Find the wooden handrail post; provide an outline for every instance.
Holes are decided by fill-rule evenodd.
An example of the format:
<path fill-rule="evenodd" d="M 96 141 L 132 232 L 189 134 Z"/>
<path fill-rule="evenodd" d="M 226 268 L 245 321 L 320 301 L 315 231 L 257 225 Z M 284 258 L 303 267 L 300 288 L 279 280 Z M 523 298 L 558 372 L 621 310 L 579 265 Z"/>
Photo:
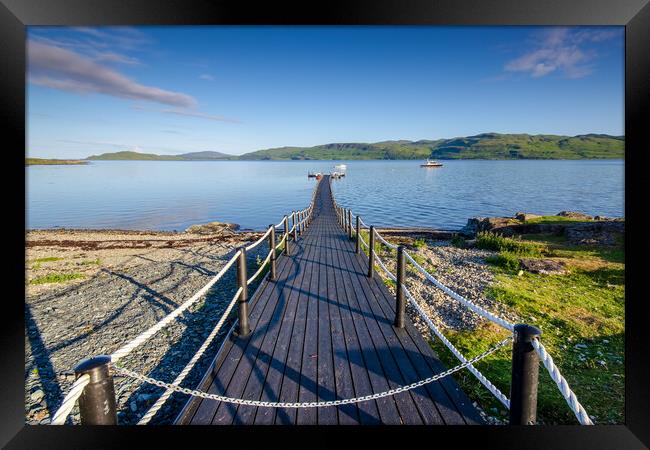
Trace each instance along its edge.
<path fill-rule="evenodd" d="M 276 277 L 276 259 L 275 226 L 273 224 L 269 225 L 271 231 L 269 236 L 270 258 L 270 269 L 269 280 L 275 281 Z"/>
<path fill-rule="evenodd" d="M 533 339 L 539 338 L 541 332 L 540 328 L 525 324 L 515 324 L 514 329 L 514 337 L 512 353 L 511 391 L 510 410 L 510 425 L 534 425 L 536 421 L 539 357 L 532 344 Z"/>
<path fill-rule="evenodd" d="M 370 225 L 369 240 L 369 252 L 368 259 L 369 257 L 368 276 L 370 278 L 372 278 L 374 270 L 374 236 L 375 234 L 374 225 Z"/>
<path fill-rule="evenodd" d="M 297 215 L 296 211 L 293 211 L 293 236 L 294 242 L 297 241 L 297 230 L 298 226 Z"/>
<path fill-rule="evenodd" d="M 237 266 L 237 280 L 238 288 L 241 288 L 241 292 L 238 301 L 238 318 L 239 322 L 238 327 L 238 334 L 241 338 L 247 336 L 250 332 L 248 312 L 248 290 L 247 281 L 246 250 L 243 246 L 240 249 L 240 253 Z"/>
<path fill-rule="evenodd" d="M 74 369 L 75 377 L 78 378 L 85 374 L 90 375 L 90 382 L 84 388 L 79 400 L 79 406 L 81 425 L 117 425 L 117 415 L 115 394 L 113 377 L 109 369 L 109 365 L 111 361 L 111 356 L 102 355 L 82 360 Z"/>
<path fill-rule="evenodd" d="M 285 243 L 284 247 L 285 253 L 286 256 L 290 256 L 289 234 L 288 220 L 288 216 L 286 214 L 284 217 L 284 235 Z"/>
<path fill-rule="evenodd" d="M 358 254 L 360 253 L 360 218 L 357 214 L 356 219 L 356 234 L 355 249 L 355 253 Z"/>
<path fill-rule="evenodd" d="M 351 209 L 348 209 L 348 235 L 349 239 L 352 239 L 352 214 Z"/>
<path fill-rule="evenodd" d="M 405 301 L 403 287 L 405 279 L 405 263 L 404 248 L 401 244 L 397 249 L 396 290 L 396 308 L 394 326 L 398 328 L 404 328 L 405 324 Z"/>

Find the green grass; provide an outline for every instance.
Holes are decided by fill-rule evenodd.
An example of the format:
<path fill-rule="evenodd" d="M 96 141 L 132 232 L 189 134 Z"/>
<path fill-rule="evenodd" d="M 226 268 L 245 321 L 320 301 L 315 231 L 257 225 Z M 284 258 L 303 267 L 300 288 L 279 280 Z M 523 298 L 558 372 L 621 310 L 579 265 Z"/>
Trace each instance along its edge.
<path fill-rule="evenodd" d="M 518 271 L 520 264 L 518 255 L 510 252 L 503 251 L 496 255 L 485 258 L 485 261 L 493 265 L 501 268 L 509 272 Z"/>
<path fill-rule="evenodd" d="M 426 241 L 422 238 L 418 238 L 413 241 L 413 246 L 417 249 L 421 249 L 426 247 L 427 246 Z"/>
<path fill-rule="evenodd" d="M 29 281 L 29 285 L 38 285 L 52 283 L 63 283 L 72 280 L 85 278 L 84 274 L 76 273 L 66 273 L 64 274 L 50 274 L 43 276 L 35 278 Z"/>
<path fill-rule="evenodd" d="M 42 257 L 44 258 L 39 258 L 32 261 L 35 263 L 51 262 L 63 260 L 63 258 L 59 257 Z"/>
<path fill-rule="evenodd" d="M 526 224 L 562 224 L 573 223 L 590 222 L 590 220 L 582 219 L 578 219 L 569 217 L 559 216 L 542 216 L 534 218 L 525 221 Z"/>
<path fill-rule="evenodd" d="M 525 322 L 539 327 L 542 331 L 542 341 L 581 402 L 595 423 L 624 423 L 624 309 L 625 297 L 623 251 L 622 242 L 615 248 L 592 248 L 567 246 L 556 236 L 527 236 L 528 242 L 548 247 L 549 253 L 563 259 L 571 271 L 566 275 L 542 275 L 525 273 L 521 276 L 506 268 L 494 266 L 496 280 L 488 290 L 487 295 L 512 309 Z M 576 424 L 577 420 L 549 376 L 544 366 L 540 364 L 538 404 L 538 418 L 540 423 L 553 424 Z M 472 331 L 448 332 L 449 339 L 468 357 L 478 354 L 506 335 L 503 330 L 490 323 Z M 477 363 L 476 367 L 481 371 L 505 394 L 509 394 L 511 362 L 509 351 L 504 349 Z M 461 371 L 456 378 L 464 390 L 488 412 L 507 420 L 507 410 L 467 371 Z M 433 346 L 447 366 L 455 366 L 458 362 L 438 341 L 434 341 Z"/>
<path fill-rule="evenodd" d="M 537 256 L 541 256 L 543 251 L 547 249 L 547 245 L 542 243 L 530 241 L 526 241 L 510 238 L 487 232 L 481 232 L 477 234 L 476 243 L 476 247 L 480 249 L 507 252 L 516 254 L 522 256 L 529 256 L 533 257 Z"/>

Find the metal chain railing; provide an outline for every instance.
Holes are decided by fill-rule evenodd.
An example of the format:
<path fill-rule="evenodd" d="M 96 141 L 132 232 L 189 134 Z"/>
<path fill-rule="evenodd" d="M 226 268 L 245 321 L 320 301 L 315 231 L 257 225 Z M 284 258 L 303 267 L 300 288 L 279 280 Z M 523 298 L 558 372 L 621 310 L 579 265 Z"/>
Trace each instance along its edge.
<path fill-rule="evenodd" d="M 206 393 L 202 391 L 185 388 L 172 384 L 163 382 L 155 379 L 124 368 L 116 367 L 115 370 L 119 373 L 148 383 L 154 385 L 189 395 L 206 399 L 215 400 L 238 405 L 281 408 L 310 408 L 339 406 L 373 400 L 398 394 L 427 384 L 441 379 L 458 371 L 488 356 L 507 344 L 513 338 L 509 336 L 484 352 L 452 368 L 440 373 L 407 385 L 381 392 L 353 398 L 318 402 L 279 402 L 252 400 L 228 397 L 223 395 Z"/>

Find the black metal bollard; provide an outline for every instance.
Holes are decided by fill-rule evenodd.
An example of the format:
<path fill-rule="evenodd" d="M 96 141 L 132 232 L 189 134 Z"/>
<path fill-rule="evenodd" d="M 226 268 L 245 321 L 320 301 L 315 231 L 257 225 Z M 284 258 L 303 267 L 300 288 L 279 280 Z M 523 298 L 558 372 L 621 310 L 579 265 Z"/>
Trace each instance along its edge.
<path fill-rule="evenodd" d="M 274 281 L 276 278 L 276 258 L 275 227 L 273 224 L 269 225 L 271 231 L 269 236 L 270 258 L 270 269 L 269 280 Z"/>
<path fill-rule="evenodd" d="M 285 241 L 284 246 L 285 254 L 286 256 L 290 256 L 289 234 L 288 220 L 288 216 L 286 214 L 284 217 L 284 237 Z"/>
<path fill-rule="evenodd" d="M 539 357 L 531 342 L 541 335 L 541 330 L 536 327 L 525 324 L 517 324 L 514 328 L 514 335 L 512 360 L 510 415 L 510 425 L 534 425 L 536 421 Z"/>
<path fill-rule="evenodd" d="M 245 247 L 240 247 L 240 255 L 238 259 L 237 272 L 237 278 L 238 288 L 242 288 L 238 302 L 238 318 L 239 322 L 238 327 L 238 334 L 241 338 L 247 336 L 250 332 L 248 312 L 248 291 L 247 280 L 246 251 Z"/>
<path fill-rule="evenodd" d="M 355 249 L 355 253 L 358 254 L 360 253 L 360 218 L 357 214 L 356 219 L 356 236 Z"/>
<path fill-rule="evenodd" d="M 372 225 L 370 226 L 369 235 L 369 252 L 368 259 L 369 257 L 368 278 L 372 278 L 374 270 L 374 233 L 375 235 L 374 226 Z"/>
<path fill-rule="evenodd" d="M 74 368 L 76 379 L 87 373 L 90 377 L 90 382 L 85 387 L 79 399 L 79 406 L 81 421 L 82 425 L 117 425 L 116 401 L 113 378 L 109 371 L 110 356 L 102 355 L 83 360 Z"/>
<path fill-rule="evenodd" d="M 400 245 L 397 250 L 396 291 L 396 308 L 394 326 L 398 328 L 404 328 L 405 324 L 405 297 L 403 289 L 403 285 L 405 280 L 405 264 L 404 247 Z"/>

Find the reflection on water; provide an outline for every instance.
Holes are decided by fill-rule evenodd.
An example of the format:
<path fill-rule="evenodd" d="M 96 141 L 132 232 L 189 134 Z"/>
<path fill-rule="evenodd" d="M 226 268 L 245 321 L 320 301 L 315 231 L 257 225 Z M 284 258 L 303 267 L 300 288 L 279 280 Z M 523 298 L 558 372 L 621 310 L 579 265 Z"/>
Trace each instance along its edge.
<path fill-rule="evenodd" d="M 59 227 L 182 230 L 192 224 L 218 220 L 237 223 L 244 228 L 260 229 L 279 220 L 288 211 L 306 206 L 315 182 L 306 176 L 309 170 L 330 172 L 336 161 L 244 162 L 101 161 L 82 166 L 31 166 L 27 168 L 27 223 L 29 228 Z M 340 202 L 360 213 L 366 222 L 379 225 L 424 226 L 444 228 L 456 228 L 465 224 L 468 217 L 479 216 L 511 215 L 519 211 L 554 214 L 562 210 L 574 210 L 609 216 L 622 216 L 624 201 L 623 160 L 610 161 L 443 161 L 443 168 L 420 168 L 420 161 L 347 161 L 347 177 L 334 181 L 334 192 Z"/>

